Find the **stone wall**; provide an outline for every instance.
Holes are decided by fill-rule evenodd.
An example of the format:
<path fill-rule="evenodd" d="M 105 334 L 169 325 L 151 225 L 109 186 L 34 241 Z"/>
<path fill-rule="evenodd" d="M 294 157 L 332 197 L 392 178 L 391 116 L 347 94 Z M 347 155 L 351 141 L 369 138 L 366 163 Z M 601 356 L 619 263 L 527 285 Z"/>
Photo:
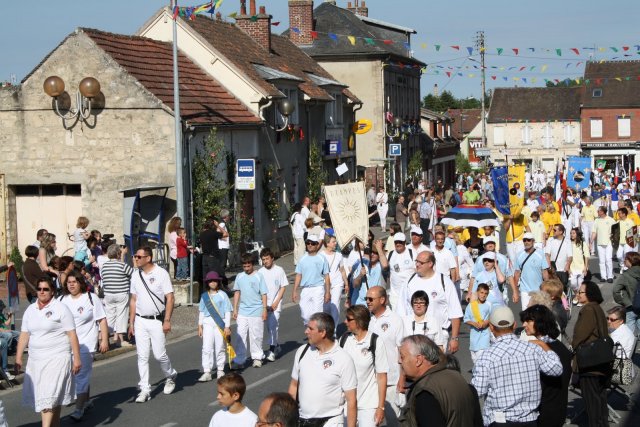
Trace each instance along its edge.
<path fill-rule="evenodd" d="M 83 214 L 91 219 L 91 227 L 113 233 L 121 241 L 123 197 L 119 190 L 128 187 L 155 184 L 175 186 L 175 164 L 173 116 L 167 108 L 98 47 L 85 34 L 70 34 L 19 87 L 0 89 L 0 159 L 0 173 L 6 175 L 6 182 L 9 188 L 8 217 L 9 244 L 16 244 L 15 197 L 11 189 L 15 185 L 64 183 L 81 185 Z M 63 78 L 67 90 L 74 102 L 79 82 L 88 75 L 99 79 L 104 97 L 104 108 L 95 111 L 86 123 L 79 123 L 70 130 L 64 130 L 62 121 L 52 110 L 52 100 L 42 90 L 44 80 L 53 74 Z M 167 197 L 175 200 L 175 190 L 171 189 Z M 166 219 L 174 212 L 165 212 Z"/>

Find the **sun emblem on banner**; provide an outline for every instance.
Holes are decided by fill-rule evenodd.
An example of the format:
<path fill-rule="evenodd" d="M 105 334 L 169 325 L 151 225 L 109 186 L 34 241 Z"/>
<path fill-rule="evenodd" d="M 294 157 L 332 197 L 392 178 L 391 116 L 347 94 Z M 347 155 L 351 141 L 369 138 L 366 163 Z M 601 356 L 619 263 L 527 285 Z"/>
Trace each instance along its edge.
<path fill-rule="evenodd" d="M 360 208 L 354 200 L 343 200 L 339 202 L 338 211 L 339 215 L 349 221 L 353 221 L 355 219 L 359 217 L 360 212 Z"/>

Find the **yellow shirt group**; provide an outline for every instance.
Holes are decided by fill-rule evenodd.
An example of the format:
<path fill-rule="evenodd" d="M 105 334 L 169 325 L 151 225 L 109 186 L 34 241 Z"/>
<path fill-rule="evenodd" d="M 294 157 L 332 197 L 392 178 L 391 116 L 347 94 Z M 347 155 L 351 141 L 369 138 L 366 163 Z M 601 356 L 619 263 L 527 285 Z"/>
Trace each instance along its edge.
<path fill-rule="evenodd" d="M 573 273 L 583 273 L 585 266 L 585 259 L 588 260 L 589 258 L 589 246 L 586 242 L 581 245 L 578 245 L 574 242 L 572 242 L 572 262 L 569 270 Z"/>
<path fill-rule="evenodd" d="M 515 218 L 511 218 L 509 227 L 505 229 L 507 243 L 511 243 L 514 241 L 520 241 L 525 233 L 525 229 L 529 223 L 526 217 L 522 214 L 515 216 Z"/>
<path fill-rule="evenodd" d="M 545 231 L 549 236 L 553 235 L 552 229 L 555 224 L 561 224 L 562 220 L 560 215 L 557 211 L 553 213 L 549 212 L 544 212 L 541 219 L 545 226 Z"/>
<path fill-rule="evenodd" d="M 604 246 L 611 244 L 611 227 L 615 222 L 612 217 L 606 216 L 602 218 L 596 218 L 594 224 L 593 231 L 596 235 L 596 244 Z"/>
<path fill-rule="evenodd" d="M 582 207 L 581 211 L 581 215 L 584 221 L 594 221 L 597 215 L 597 210 L 595 206 L 593 205 L 586 206 L 586 205 Z"/>
<path fill-rule="evenodd" d="M 619 244 L 622 245 L 626 244 L 626 234 L 628 230 L 632 228 L 635 224 L 634 223 L 631 219 L 627 217 L 625 220 L 619 221 L 620 229 L 620 235 Z"/>
<path fill-rule="evenodd" d="M 544 238 L 545 226 L 543 222 L 539 220 L 537 221 L 530 221 L 528 224 L 532 234 L 534 235 L 535 241 L 537 243 L 542 243 L 544 242 Z"/>

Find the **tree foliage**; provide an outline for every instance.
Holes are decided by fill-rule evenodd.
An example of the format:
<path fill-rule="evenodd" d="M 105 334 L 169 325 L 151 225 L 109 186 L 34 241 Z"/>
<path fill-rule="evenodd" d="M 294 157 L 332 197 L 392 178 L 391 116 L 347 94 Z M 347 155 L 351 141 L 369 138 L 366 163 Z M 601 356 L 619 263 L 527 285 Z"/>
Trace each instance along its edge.
<path fill-rule="evenodd" d="M 457 98 L 453 96 L 451 92 L 445 90 L 438 96 L 431 94 L 426 95 L 423 99 L 422 107 L 437 112 L 444 112 L 450 109 L 477 109 L 481 108 L 481 100 L 476 98 Z M 490 103 L 490 97 L 487 93 L 485 96 L 485 107 L 488 107 Z"/>
<path fill-rule="evenodd" d="M 408 164 L 407 169 L 408 178 L 414 181 L 420 180 L 420 175 L 423 170 L 423 152 L 419 150 L 414 153 L 410 159 Z"/>
<path fill-rule="evenodd" d="M 312 200 L 317 200 L 322 194 L 322 187 L 326 182 L 328 178 L 328 172 L 324 169 L 321 145 L 314 139 L 309 142 L 309 157 L 307 179 L 307 195 Z"/>
<path fill-rule="evenodd" d="M 456 167 L 456 171 L 458 174 L 465 173 L 470 173 L 471 171 L 471 166 L 468 159 L 460 152 L 459 151 L 456 155 L 455 161 Z"/>

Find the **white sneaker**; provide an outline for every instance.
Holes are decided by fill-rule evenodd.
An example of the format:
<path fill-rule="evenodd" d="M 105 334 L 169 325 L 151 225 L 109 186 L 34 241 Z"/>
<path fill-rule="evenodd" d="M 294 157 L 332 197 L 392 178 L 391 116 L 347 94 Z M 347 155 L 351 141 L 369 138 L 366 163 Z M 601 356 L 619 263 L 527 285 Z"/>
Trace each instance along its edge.
<path fill-rule="evenodd" d="M 257 359 L 253 361 L 253 365 L 251 365 L 255 368 L 261 368 L 262 366 L 262 361 Z"/>
<path fill-rule="evenodd" d="M 210 372 L 205 372 L 199 377 L 198 381 L 201 382 L 207 382 L 212 380 L 212 376 Z"/>
<path fill-rule="evenodd" d="M 266 356 L 266 359 L 271 362 L 274 362 L 276 360 L 276 356 L 274 352 L 270 351 L 269 351 Z"/>
<path fill-rule="evenodd" d="M 7 379 L 10 381 L 11 381 L 15 379 L 15 375 L 14 375 L 7 371 L 4 371 L 5 374 Z"/>
<path fill-rule="evenodd" d="M 217 377 L 218 379 L 224 376 L 225 374 L 226 373 L 222 370 L 218 370 L 220 371 L 217 371 Z"/>
<path fill-rule="evenodd" d="M 173 375 L 173 376 L 166 379 L 164 389 L 164 394 L 167 395 L 171 394 L 174 390 L 176 385 L 175 382 L 176 376 L 177 378 L 177 373 Z"/>
<path fill-rule="evenodd" d="M 143 392 L 141 391 L 138 395 L 135 401 L 137 403 L 144 403 L 149 400 L 150 400 L 151 397 L 149 393 L 147 392 Z"/>
<path fill-rule="evenodd" d="M 83 417 L 84 413 L 84 408 L 80 409 L 77 409 L 70 414 L 70 417 L 75 421 L 81 421 Z"/>

